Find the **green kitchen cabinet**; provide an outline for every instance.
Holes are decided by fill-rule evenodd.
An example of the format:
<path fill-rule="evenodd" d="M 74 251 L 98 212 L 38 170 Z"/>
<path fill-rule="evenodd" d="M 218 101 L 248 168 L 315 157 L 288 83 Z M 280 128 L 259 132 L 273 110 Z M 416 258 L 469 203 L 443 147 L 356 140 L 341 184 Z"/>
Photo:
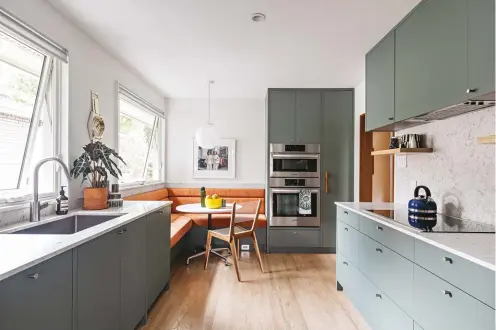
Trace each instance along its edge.
<path fill-rule="evenodd" d="M 295 108 L 296 92 L 293 90 L 269 90 L 268 99 L 268 127 L 269 143 L 288 143 L 295 142 L 296 139 L 295 134 L 295 118 L 296 106 Z"/>
<path fill-rule="evenodd" d="M 468 87 L 467 85 L 468 98 L 472 100 L 494 100 L 495 82 L 495 0 L 467 0 L 467 25 L 468 69 Z M 489 92 L 491 96 L 487 97 Z"/>
<path fill-rule="evenodd" d="M 323 92 L 323 101 L 321 127 L 321 220 L 322 245 L 324 248 L 336 249 L 336 208 L 333 204 L 337 201 L 353 201 L 353 185 L 354 175 L 353 171 L 354 153 L 354 94 L 353 90 L 329 90 Z"/>
<path fill-rule="evenodd" d="M 64 330 L 72 329 L 72 321 L 73 313 L 72 309 L 73 295 L 73 254 L 71 250 L 32 267 L 0 282 L 0 329 L 10 330 L 37 329 Z"/>
<path fill-rule="evenodd" d="M 119 328 L 120 320 L 120 304 L 121 276 L 120 271 L 121 267 L 121 255 L 119 239 L 122 234 L 122 227 L 101 236 L 82 245 L 77 248 L 77 307 L 76 312 L 77 318 L 76 325 L 78 330 L 92 329 L 93 330 L 114 330 Z"/>
<path fill-rule="evenodd" d="M 321 109 L 322 92 L 318 90 L 297 90 L 295 100 L 296 104 L 295 109 L 296 109 L 295 116 L 295 138 L 297 143 L 312 144 L 316 144 L 320 143 Z"/>
<path fill-rule="evenodd" d="M 146 304 L 148 310 L 153 303 L 161 293 L 168 285 L 170 280 L 170 205 L 150 214 L 146 218 L 146 272 L 147 276 L 146 281 Z"/>
<path fill-rule="evenodd" d="M 395 121 L 405 120 L 425 113 L 465 101 L 467 97 L 467 42 L 466 33 L 467 27 L 466 20 L 467 0 L 426 0 L 395 30 Z"/>
<path fill-rule="evenodd" d="M 123 233 L 120 238 L 121 262 L 121 292 L 120 319 L 121 329 L 126 330 L 133 330 L 146 314 L 146 275 L 144 270 L 146 269 L 146 222 L 144 217 L 127 224 L 123 228 Z"/>
<path fill-rule="evenodd" d="M 389 125 L 394 124 L 395 114 L 394 83 L 395 75 L 395 35 L 392 31 L 366 55 L 366 130 L 369 131 L 380 128 L 386 127 Z"/>

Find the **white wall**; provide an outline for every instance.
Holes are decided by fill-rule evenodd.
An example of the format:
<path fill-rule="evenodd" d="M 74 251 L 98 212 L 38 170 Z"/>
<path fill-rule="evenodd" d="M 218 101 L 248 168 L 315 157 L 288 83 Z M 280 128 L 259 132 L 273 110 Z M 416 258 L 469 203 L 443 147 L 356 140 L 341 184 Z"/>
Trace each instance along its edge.
<path fill-rule="evenodd" d="M 211 103 L 211 121 L 218 130 L 222 138 L 236 139 L 236 179 L 193 179 L 193 143 L 196 130 L 208 121 L 208 99 L 169 99 L 167 103 L 166 178 L 166 185 L 172 187 L 199 187 L 203 185 L 219 187 L 250 187 L 263 188 L 265 184 L 266 165 L 265 161 L 266 143 L 265 103 L 264 99 L 213 99 Z"/>
<path fill-rule="evenodd" d="M 359 202 L 359 174 L 360 140 L 360 115 L 365 113 L 365 80 L 355 87 L 355 114 L 354 135 L 355 133 L 354 142 L 354 174 L 354 200 Z"/>
<path fill-rule="evenodd" d="M 69 132 L 68 144 L 69 150 L 69 158 L 71 162 L 82 153 L 81 147 L 88 142 L 86 123 L 90 108 L 90 90 L 97 92 L 100 97 L 100 104 L 101 112 L 105 120 L 106 130 L 104 141 L 109 147 L 117 148 L 117 142 L 116 81 L 118 81 L 156 106 L 162 109 L 164 108 L 163 94 L 155 90 L 106 52 L 95 42 L 59 13 L 46 0 L 1 0 L 0 5 L 39 31 L 69 50 L 69 98 L 68 102 L 69 114 L 68 125 L 65 129 Z M 82 196 L 82 189 L 79 181 L 72 181 L 70 185 L 69 193 L 72 200 Z"/>

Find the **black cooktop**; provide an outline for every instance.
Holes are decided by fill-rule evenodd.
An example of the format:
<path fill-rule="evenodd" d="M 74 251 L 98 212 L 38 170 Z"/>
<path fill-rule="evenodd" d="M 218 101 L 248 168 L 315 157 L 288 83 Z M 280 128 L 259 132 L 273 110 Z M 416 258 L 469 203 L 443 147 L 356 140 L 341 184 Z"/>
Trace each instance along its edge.
<path fill-rule="evenodd" d="M 435 233 L 447 233 L 451 232 L 456 233 L 495 233 L 495 226 L 487 224 L 457 218 L 437 213 L 437 225 L 431 231 Z M 411 226 L 408 221 L 408 212 L 405 208 L 404 210 L 367 210 L 367 211 L 387 218 L 398 223 L 418 230 L 421 232 L 428 232 Z"/>

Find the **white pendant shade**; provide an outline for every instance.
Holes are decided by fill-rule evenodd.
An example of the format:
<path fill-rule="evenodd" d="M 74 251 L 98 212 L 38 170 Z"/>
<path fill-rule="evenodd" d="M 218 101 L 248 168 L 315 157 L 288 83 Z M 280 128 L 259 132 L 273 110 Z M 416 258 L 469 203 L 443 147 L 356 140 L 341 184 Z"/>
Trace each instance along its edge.
<path fill-rule="evenodd" d="M 212 124 L 207 124 L 203 126 L 202 126 L 196 131 L 195 135 L 195 139 L 198 145 L 203 148 L 206 149 L 213 149 L 215 145 L 219 145 L 218 144 L 220 137 L 218 132 Z"/>

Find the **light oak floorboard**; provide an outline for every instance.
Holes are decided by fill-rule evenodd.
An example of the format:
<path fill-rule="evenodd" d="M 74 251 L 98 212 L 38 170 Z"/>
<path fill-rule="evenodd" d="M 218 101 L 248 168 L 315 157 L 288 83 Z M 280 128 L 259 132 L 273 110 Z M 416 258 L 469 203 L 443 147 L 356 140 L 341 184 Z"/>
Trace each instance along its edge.
<path fill-rule="evenodd" d="M 182 329 L 195 330 L 285 330 L 289 329 L 302 330 L 371 330 L 343 293 L 336 290 L 336 255 L 324 254 L 261 254 L 266 273 L 261 273 L 255 253 L 251 252 L 247 255 L 243 251 L 239 264 L 242 283 L 238 282 L 233 265 L 227 266 L 218 258 L 210 258 L 208 269 L 204 270 L 202 260 L 196 260 L 186 268 L 181 257 L 172 267 L 171 289 L 160 297 L 150 312 L 148 322 L 141 330 L 178 330 Z"/>

